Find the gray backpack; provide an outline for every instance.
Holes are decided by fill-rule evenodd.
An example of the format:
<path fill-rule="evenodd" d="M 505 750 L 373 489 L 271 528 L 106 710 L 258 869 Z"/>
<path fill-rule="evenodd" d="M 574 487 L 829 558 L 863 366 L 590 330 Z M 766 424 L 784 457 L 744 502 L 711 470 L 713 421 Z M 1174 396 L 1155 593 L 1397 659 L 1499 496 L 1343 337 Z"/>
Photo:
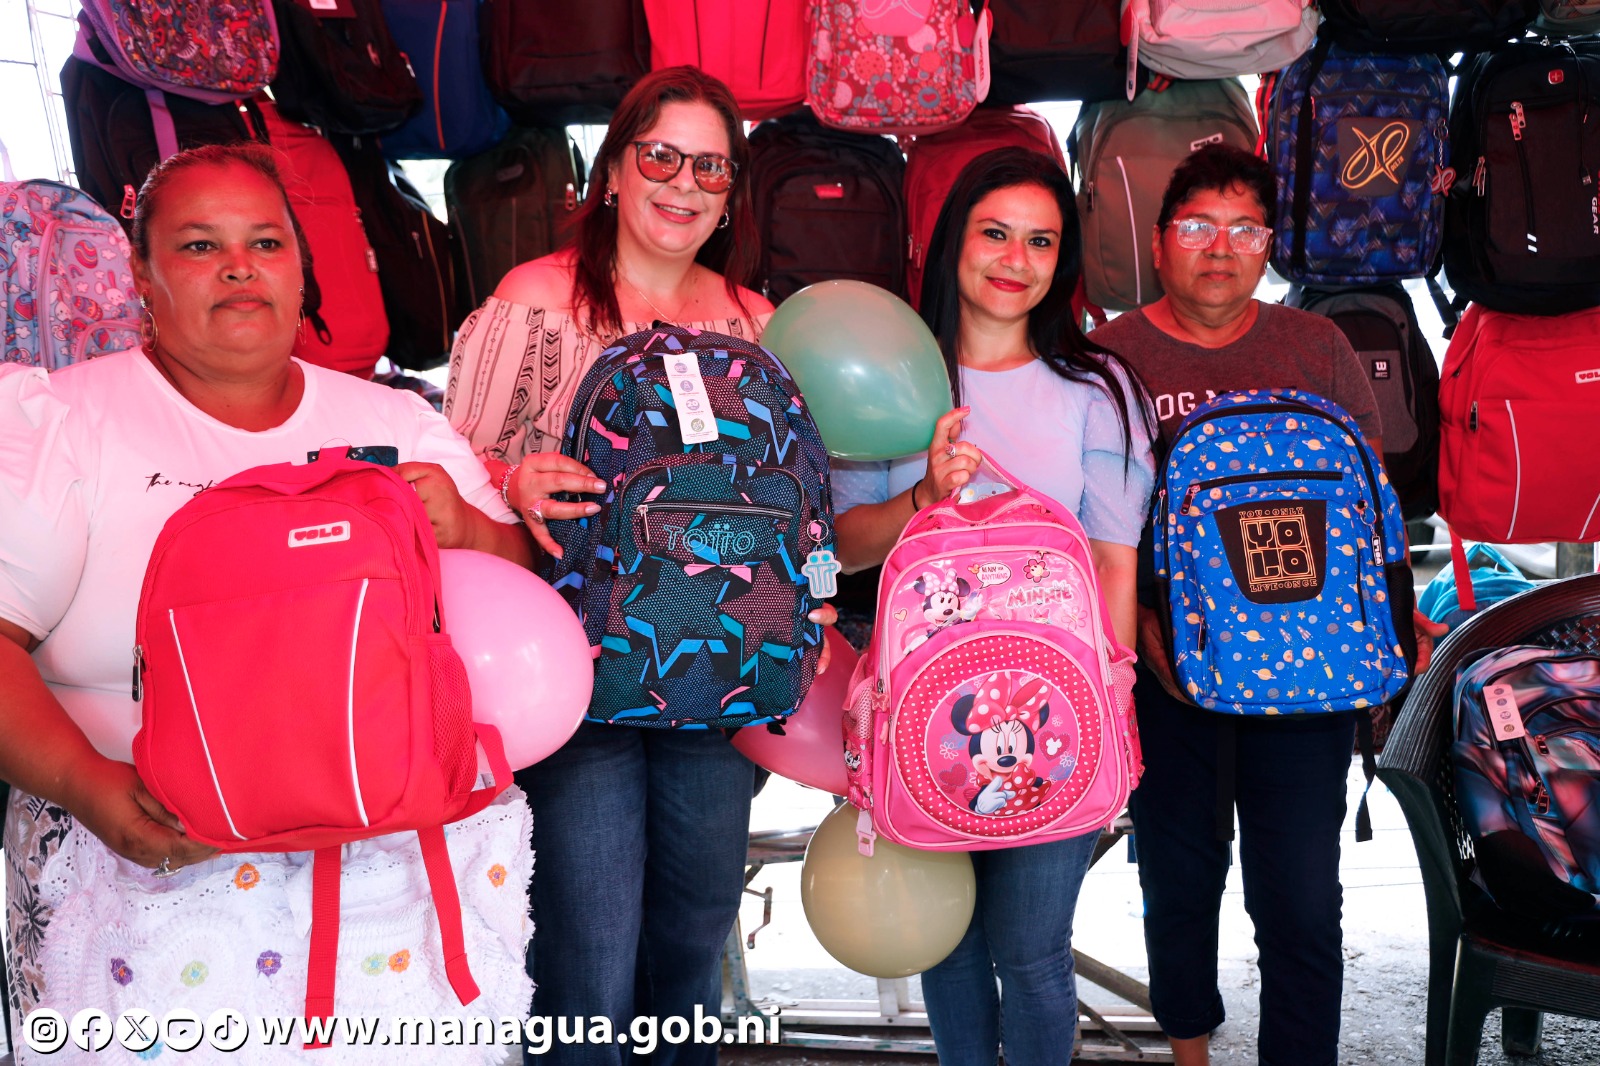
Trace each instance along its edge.
<path fill-rule="evenodd" d="M 1085 104 L 1067 142 L 1079 191 L 1078 202 L 1084 245 L 1084 277 L 1088 301 L 1107 310 L 1127 311 L 1161 298 L 1162 291 L 1150 260 L 1151 237 L 1165 188 L 1176 165 L 1194 150 L 1209 143 L 1225 143 L 1253 152 L 1259 135 L 1256 118 L 1248 96 L 1237 78 L 1203 81 L 1174 81 L 1163 90 L 1145 89 L 1132 102 L 1116 101 Z"/>
<path fill-rule="evenodd" d="M 1535 31 L 1567 36 L 1600 32 L 1600 0 L 1540 0 L 1541 13 L 1532 25 Z"/>

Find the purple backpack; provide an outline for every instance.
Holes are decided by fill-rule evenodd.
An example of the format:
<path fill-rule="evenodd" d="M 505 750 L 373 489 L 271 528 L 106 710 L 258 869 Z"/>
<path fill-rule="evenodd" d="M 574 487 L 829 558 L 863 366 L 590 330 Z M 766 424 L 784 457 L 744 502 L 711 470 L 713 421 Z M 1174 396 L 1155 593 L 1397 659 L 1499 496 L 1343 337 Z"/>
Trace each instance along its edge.
<path fill-rule="evenodd" d="M 208 103 L 225 103 L 251 96 L 265 88 L 275 77 L 279 53 L 279 34 L 271 0 L 84 0 L 74 54 L 145 90 L 152 111 L 158 147 L 163 160 L 178 151 L 177 135 L 163 95 L 167 91 Z"/>

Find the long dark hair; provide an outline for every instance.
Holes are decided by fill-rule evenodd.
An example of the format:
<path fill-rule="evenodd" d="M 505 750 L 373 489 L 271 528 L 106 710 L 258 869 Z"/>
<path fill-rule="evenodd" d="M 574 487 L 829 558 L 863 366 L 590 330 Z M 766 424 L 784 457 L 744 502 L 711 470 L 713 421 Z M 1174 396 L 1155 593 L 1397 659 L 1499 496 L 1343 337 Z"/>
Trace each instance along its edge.
<path fill-rule="evenodd" d="M 602 201 L 612 165 L 631 166 L 632 143 L 658 122 L 662 108 L 669 103 L 702 103 L 716 110 L 724 121 L 730 145 L 730 157 L 739 170 L 727 202 L 730 225 L 714 231 L 696 255 L 696 262 L 723 275 L 729 296 L 741 309 L 745 309 L 737 289 L 754 281 L 760 248 L 749 183 L 749 149 L 739 108 L 730 90 L 719 80 L 687 64 L 652 72 L 635 84 L 618 107 L 593 162 L 590 188 L 574 222 L 575 270 L 573 292 L 573 311 L 584 310 L 590 331 L 609 335 L 623 328 L 615 289 L 618 213 Z"/>
<path fill-rule="evenodd" d="M 1048 291 L 1028 316 L 1028 342 L 1041 361 L 1062 378 L 1094 385 L 1111 400 L 1123 433 L 1125 468 L 1133 450 L 1132 418 L 1135 411 L 1147 432 L 1152 429 L 1149 402 L 1136 374 L 1118 354 L 1092 341 L 1082 331 L 1071 303 L 1081 274 L 1082 256 L 1080 228 L 1071 181 L 1055 160 L 1041 153 L 1016 146 L 988 151 L 970 161 L 960 172 L 940 212 L 929 245 L 921 295 L 921 315 L 939 342 L 950 376 L 953 403 L 961 405 L 958 342 L 961 310 L 958 283 L 958 269 L 970 213 L 984 197 L 1000 189 L 1030 185 L 1042 187 L 1055 198 L 1063 221 L 1056 268 Z"/>

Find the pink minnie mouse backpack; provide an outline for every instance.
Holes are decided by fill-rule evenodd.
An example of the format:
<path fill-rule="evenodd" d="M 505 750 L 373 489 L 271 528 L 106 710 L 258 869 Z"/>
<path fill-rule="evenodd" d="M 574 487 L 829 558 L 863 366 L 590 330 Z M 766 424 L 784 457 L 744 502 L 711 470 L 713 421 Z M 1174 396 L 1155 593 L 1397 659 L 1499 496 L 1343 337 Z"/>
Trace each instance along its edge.
<path fill-rule="evenodd" d="M 1133 652 L 1118 646 L 1097 580 L 1087 537 L 1074 516 L 1059 503 L 1016 482 L 986 458 L 977 475 L 957 496 L 927 506 L 912 519 L 882 565 L 874 638 L 851 679 L 843 726 L 850 801 L 861 810 L 861 850 L 870 855 L 876 833 L 902 845 L 931 850 L 983 850 L 1073 837 L 1110 824 L 1122 810 L 1142 768 L 1132 708 Z"/>

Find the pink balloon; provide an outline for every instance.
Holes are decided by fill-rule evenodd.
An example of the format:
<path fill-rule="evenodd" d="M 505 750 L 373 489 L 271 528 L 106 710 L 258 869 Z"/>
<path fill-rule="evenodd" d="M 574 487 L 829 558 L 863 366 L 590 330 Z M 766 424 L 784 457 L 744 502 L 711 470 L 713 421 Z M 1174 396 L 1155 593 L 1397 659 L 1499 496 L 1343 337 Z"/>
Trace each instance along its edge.
<path fill-rule="evenodd" d="M 498 728 L 512 770 L 532 765 L 561 747 L 574 734 L 590 704 L 593 684 L 593 660 L 584 629 L 561 595 L 533 573 L 497 556 L 469 549 L 446 549 L 439 551 L 445 628 L 464 663 L 471 691 L 473 721 Z"/>
<path fill-rule="evenodd" d="M 826 672 L 816 679 L 796 712 L 783 722 L 784 736 L 773 734 L 763 724 L 739 729 L 732 744 L 759 766 L 788 779 L 837 795 L 845 795 L 848 785 L 844 757 L 842 719 L 848 684 L 859 656 L 834 627 L 826 627 L 824 636 L 833 656 Z"/>

